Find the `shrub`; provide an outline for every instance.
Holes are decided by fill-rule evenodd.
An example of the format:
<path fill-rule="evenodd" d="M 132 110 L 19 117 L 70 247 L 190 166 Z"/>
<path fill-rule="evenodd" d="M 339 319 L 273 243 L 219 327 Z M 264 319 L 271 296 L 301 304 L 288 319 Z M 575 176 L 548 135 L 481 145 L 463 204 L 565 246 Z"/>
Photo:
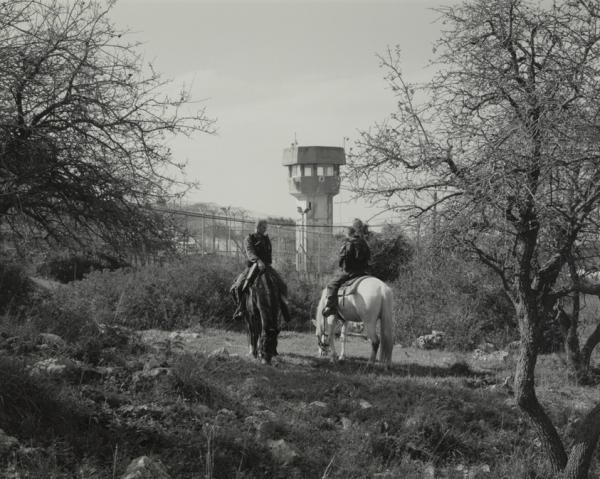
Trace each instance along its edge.
<path fill-rule="evenodd" d="M 84 312 L 97 322 L 117 323 L 137 329 L 152 328 L 170 329 L 177 327 L 189 327 L 197 324 L 210 325 L 229 320 L 233 313 L 234 304 L 229 295 L 229 288 L 240 268 L 239 264 L 233 259 L 214 256 L 204 256 L 178 261 L 163 265 L 148 265 L 137 269 L 127 268 L 111 271 L 93 271 L 81 281 L 70 283 L 65 290 L 76 304 L 73 309 Z"/>
<path fill-rule="evenodd" d="M 77 280 L 81 280 L 84 276 L 95 270 L 114 270 L 126 266 L 126 262 L 122 258 L 118 258 L 112 255 L 100 252 L 95 252 L 73 253 L 64 251 L 56 253 L 50 253 L 38 268 L 38 272 L 44 276 L 65 283 Z"/>
<path fill-rule="evenodd" d="M 224 327 L 241 330 L 246 328 L 244 321 L 236 322 L 231 321 L 235 305 L 228 290 L 235 278 L 244 267 L 236 259 L 219 256 L 205 255 L 185 259 L 162 265 L 149 265 L 137 268 L 124 268 L 112 271 L 106 270 L 90 272 L 84 279 L 68 283 L 39 298 L 32 309 L 31 314 L 40 330 L 57 333 L 68 340 L 75 340 L 81 335 L 88 337 L 94 334 L 95 323 L 119 324 L 137 329 L 158 328 L 162 329 L 185 328 L 199 325 Z M 298 274 L 291 265 L 276 265 L 288 285 L 288 294 L 292 322 L 281 327 L 296 330 L 306 330 L 310 324 L 309 320 L 319 298 L 321 287 L 317 281 Z"/>
<path fill-rule="evenodd" d="M 397 279 L 402 267 L 409 262 L 413 254 L 413 248 L 408 239 L 398 225 L 386 224 L 380 233 L 370 233 L 368 241 L 371 251 L 370 269 L 372 274 L 383 281 L 393 281 Z"/>
<path fill-rule="evenodd" d="M 294 263 L 277 263 L 275 267 L 285 280 L 288 288 L 288 300 L 292 321 L 288 324 L 282 324 L 285 329 L 300 331 L 305 331 L 309 329 L 311 324 L 310 321 L 313 317 L 323 288 L 322 281 L 315 277 L 297 272 Z"/>
<path fill-rule="evenodd" d="M 24 268 L 16 263 L 8 262 L 0 262 L 0 314 L 6 314 L 13 308 L 17 308 L 23 304 L 27 299 L 32 290 L 32 287 Z"/>
<path fill-rule="evenodd" d="M 429 333 L 433 330 L 441 330 L 446 333 L 445 340 L 448 347 L 452 349 L 464 350 L 473 349 L 483 340 L 498 344 L 504 344 L 517 337 L 513 306 L 495 277 L 483 265 L 469 260 L 458 254 L 447 251 L 434 253 L 426 250 L 412 260 L 409 265 L 403 269 L 398 280 L 395 284 L 397 335 L 398 340 L 405 343 L 411 342 L 418 336 Z"/>

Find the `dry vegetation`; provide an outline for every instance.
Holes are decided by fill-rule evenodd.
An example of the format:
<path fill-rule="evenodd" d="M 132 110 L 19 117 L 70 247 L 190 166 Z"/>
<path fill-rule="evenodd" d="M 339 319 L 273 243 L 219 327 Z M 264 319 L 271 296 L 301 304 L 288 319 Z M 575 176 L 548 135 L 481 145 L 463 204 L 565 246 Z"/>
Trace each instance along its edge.
<path fill-rule="evenodd" d="M 457 259 L 435 265 L 446 268 L 448 281 L 434 283 L 422 261 L 401 277 L 397 287 L 397 340 L 391 372 L 367 366 L 370 344 L 359 336 L 350 338 L 347 362 L 336 364 L 316 357 L 316 340 L 307 325 L 319 287 L 287 272 L 295 321 L 280 333 L 279 354 L 272 367 L 261 366 L 249 357 L 243 325 L 229 322 L 232 307 L 226 288 L 239 266 L 223 258 L 207 257 L 197 261 L 110 272 L 96 272 L 65 286 L 37 280 L 46 289 L 32 288 L 22 268 L 14 265 L 4 268 L 0 280 L 23 291 L 22 296 L 9 295 L 3 305 L 0 327 L 0 428 L 19 441 L 20 446 L 0 455 L 0 476 L 10 478 L 120 478 L 131 460 L 144 454 L 161 459 L 172 478 L 381 478 L 438 477 L 535 478 L 547 471 L 544 453 L 530 425 L 515 406 L 512 391 L 513 358 L 506 362 L 474 360 L 470 349 L 498 318 L 490 304 L 501 304 L 493 286 L 474 269 L 467 279 L 468 263 L 457 268 Z M 571 379 L 561 354 L 542 356 L 537 372 L 539 396 L 567 441 L 584 412 L 600 399 L 596 388 L 577 386 Z M 438 326 L 464 331 L 463 321 L 471 321 L 470 335 L 450 334 L 446 351 L 421 351 L 410 346 L 416 335 Z M 72 370 L 58 376 L 47 372 L 32 376 L 32 366 L 42 360 L 81 361 Z M 63 346 L 43 345 L 40 333 L 57 333 L 67 342 Z M 511 339 L 502 329 L 494 338 Z"/>
<path fill-rule="evenodd" d="M 114 369 L 110 374 L 42 381 L 25 374 L 26 366 L 50 353 L 37 350 L 2 356 L 2 427 L 30 449 L 13 453 L 2 461 L 4 477 L 102 478 L 119 476 L 132 458 L 146 453 L 160 458 L 174 478 L 254 478 L 267 477 L 296 478 L 423 477 L 435 470 L 438 477 L 461 477 L 467 469 L 490 478 L 537 477 L 531 472 L 545 462 L 537 440 L 512 403 L 510 385 L 503 385 L 512 365 L 477 363 L 460 353 L 428 352 L 397 346 L 394 365 L 390 373 L 366 366 L 369 345 L 361 338 L 352 338 L 349 345 L 350 359 L 338 365 L 314 357 L 315 341 L 311 334 L 286 332 L 281 335 L 278 359 L 273 367 L 261 366 L 246 356 L 246 338 L 242 333 L 204 328 L 191 335 L 174 336 L 162 331 L 149 331 L 119 348 L 102 349 L 98 363 Z M 600 398 L 597 390 L 570 385 L 559 355 L 544 356 L 540 370 L 540 395 L 565 434 L 583 411 Z M 268 442 L 282 439 L 298 456 L 286 461 L 274 456 Z M 149 378 L 139 373 L 162 366 L 172 373 Z M 388 476 L 374 476 L 387 471 Z"/>

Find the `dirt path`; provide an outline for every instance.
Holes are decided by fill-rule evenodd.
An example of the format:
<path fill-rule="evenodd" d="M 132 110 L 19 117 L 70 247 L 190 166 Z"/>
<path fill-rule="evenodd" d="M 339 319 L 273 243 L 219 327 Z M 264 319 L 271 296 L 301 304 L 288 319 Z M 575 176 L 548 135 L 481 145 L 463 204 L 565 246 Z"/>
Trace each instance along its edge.
<path fill-rule="evenodd" d="M 151 345 L 163 345 L 168 341 L 173 350 L 182 353 L 196 353 L 207 354 L 224 348 L 229 354 L 252 360 L 248 355 L 248 341 L 245 333 L 207 328 L 200 330 L 188 330 L 171 332 L 159 330 L 147 330 L 141 332 L 141 338 L 144 343 Z M 309 366 L 313 366 L 327 360 L 317 358 L 317 346 L 314 334 L 282 331 L 279 336 L 278 347 L 279 357 L 275 363 L 286 363 Z M 444 367 L 463 361 L 468 362 L 468 355 L 459 353 L 433 350 L 425 351 L 396 344 L 393 353 L 393 365 L 400 365 L 416 364 L 425 366 Z M 363 362 L 369 358 L 371 351 L 371 346 L 369 340 L 356 336 L 350 336 L 347 341 L 346 352 L 349 361 L 356 361 Z"/>

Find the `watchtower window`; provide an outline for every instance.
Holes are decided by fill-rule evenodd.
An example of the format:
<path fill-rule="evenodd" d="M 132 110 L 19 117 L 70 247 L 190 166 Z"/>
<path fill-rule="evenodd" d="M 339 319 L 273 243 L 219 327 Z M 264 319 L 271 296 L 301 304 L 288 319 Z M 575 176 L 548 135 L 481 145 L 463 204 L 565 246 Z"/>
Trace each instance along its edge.
<path fill-rule="evenodd" d="M 303 168 L 303 176 L 312 176 L 312 166 L 308 165 L 304 165 Z"/>
<path fill-rule="evenodd" d="M 296 177 L 301 176 L 300 165 L 293 165 L 291 171 L 292 173 L 290 174 L 294 177 Z"/>
<path fill-rule="evenodd" d="M 335 175 L 335 171 L 333 166 L 331 165 L 329 166 L 317 166 L 317 176 L 333 176 Z"/>

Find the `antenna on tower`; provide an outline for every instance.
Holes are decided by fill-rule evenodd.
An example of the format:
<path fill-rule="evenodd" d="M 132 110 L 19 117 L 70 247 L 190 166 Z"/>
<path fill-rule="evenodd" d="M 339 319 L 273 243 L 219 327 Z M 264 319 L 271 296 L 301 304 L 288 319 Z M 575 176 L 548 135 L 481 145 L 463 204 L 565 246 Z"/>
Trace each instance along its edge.
<path fill-rule="evenodd" d="M 296 132 L 294 132 L 294 140 L 292 144 L 293 147 L 297 147 L 298 144 Z"/>

